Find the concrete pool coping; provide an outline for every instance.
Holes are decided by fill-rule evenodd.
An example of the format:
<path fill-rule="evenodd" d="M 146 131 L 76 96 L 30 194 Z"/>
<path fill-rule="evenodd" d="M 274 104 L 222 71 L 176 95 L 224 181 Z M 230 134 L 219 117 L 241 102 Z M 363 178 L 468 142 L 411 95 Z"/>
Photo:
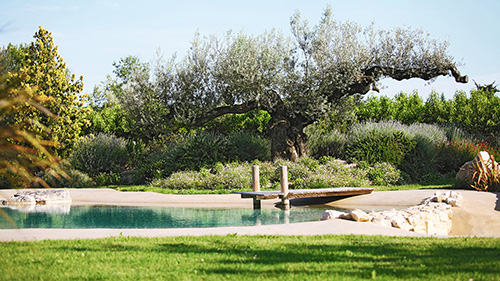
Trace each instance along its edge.
<path fill-rule="evenodd" d="M 0 241 L 26 241 L 52 239 L 73 239 L 102 238 L 122 235 L 145 237 L 223 235 L 233 234 L 242 235 L 324 235 L 328 234 L 341 235 L 351 234 L 397 236 L 431 236 L 368 223 L 363 223 L 336 219 L 334 220 L 276 225 L 245 226 L 239 227 L 195 228 L 145 229 L 0 229 Z M 253 208 L 253 203 L 251 199 L 241 199 L 239 194 L 217 195 L 183 195 L 161 194 L 150 192 L 121 192 L 111 189 L 69 189 L 73 205 L 159 206 L 164 207 L 230 208 Z M 500 194 L 474 191 L 470 190 L 459 190 L 464 197 L 463 208 L 453 208 L 453 227 L 450 236 L 459 236 L 468 235 L 479 236 L 500 237 Z M 335 207 L 351 209 L 358 208 L 378 210 L 385 208 L 391 208 L 402 209 L 419 204 L 426 198 L 441 190 L 406 190 L 404 191 L 376 191 L 371 194 L 349 197 L 340 199 L 336 198 L 323 199 L 319 201 L 303 200 L 291 201 L 292 205 L 303 204 L 318 204 Z M 266 200 L 262 202 L 262 208 L 269 209 L 274 207 L 280 200 Z M 0 198 L 6 198 L 17 192 L 17 190 L 0 190 Z"/>

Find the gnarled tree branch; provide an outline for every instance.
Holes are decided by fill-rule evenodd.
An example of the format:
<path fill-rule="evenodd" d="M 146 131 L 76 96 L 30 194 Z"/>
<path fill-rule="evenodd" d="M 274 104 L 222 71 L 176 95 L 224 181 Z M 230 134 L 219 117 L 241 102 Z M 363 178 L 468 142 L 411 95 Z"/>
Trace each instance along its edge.
<path fill-rule="evenodd" d="M 453 65 L 446 69 L 419 69 L 415 68 L 401 69 L 397 69 L 393 67 L 388 67 L 374 66 L 363 71 L 365 75 L 359 76 L 356 83 L 352 84 L 350 87 L 349 94 L 365 94 L 372 90 L 379 92 L 375 84 L 377 79 L 383 76 L 387 76 L 399 81 L 414 78 L 418 78 L 428 80 L 435 78 L 439 76 L 444 76 L 450 73 L 454 77 L 456 82 L 461 83 L 468 83 L 468 76 L 466 75 L 462 76 L 457 67 Z"/>
<path fill-rule="evenodd" d="M 205 113 L 198 117 L 195 121 L 195 126 L 201 126 L 214 119 L 223 115 L 228 114 L 242 114 L 259 108 L 257 103 L 255 101 L 251 101 L 246 103 L 234 105 L 218 107 Z"/>
<path fill-rule="evenodd" d="M 456 66 L 452 65 L 447 68 L 417 68 L 397 69 L 393 67 L 374 66 L 365 70 L 364 74 L 371 77 L 376 78 L 383 76 L 387 76 L 399 81 L 414 78 L 418 78 L 428 80 L 435 78 L 439 76 L 443 76 L 448 75 L 451 71 L 451 74 L 455 79 L 456 82 L 461 83 L 468 83 L 468 75 L 462 76 Z"/>

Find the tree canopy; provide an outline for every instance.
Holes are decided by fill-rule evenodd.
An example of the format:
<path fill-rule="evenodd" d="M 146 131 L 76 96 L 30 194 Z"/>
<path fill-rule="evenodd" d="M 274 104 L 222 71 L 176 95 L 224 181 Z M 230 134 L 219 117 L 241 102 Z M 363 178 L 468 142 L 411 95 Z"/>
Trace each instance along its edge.
<path fill-rule="evenodd" d="M 197 33 L 185 58 L 178 63 L 174 58 L 157 64 L 147 89 L 165 107 L 164 116 L 165 123 L 179 123 L 194 126 L 200 126 L 216 118 L 227 114 L 244 113 L 254 110 L 266 110 L 271 116 L 267 131 L 272 141 L 272 156 L 295 160 L 307 154 L 308 150 L 305 144 L 307 137 L 303 131 L 305 127 L 321 118 L 346 96 L 367 94 L 370 90 L 379 91 L 378 84 L 381 79 L 389 77 L 398 80 L 416 78 L 431 80 L 439 76 L 452 75 L 456 82 L 465 83 L 469 78 L 461 75 L 454 60 L 448 53 L 448 43 L 433 39 L 422 30 L 410 28 L 397 28 L 390 30 L 377 30 L 374 24 L 364 28 L 353 22 L 340 22 L 334 19 L 331 9 L 327 7 L 318 25 L 310 26 L 297 11 L 291 18 L 292 37 L 286 37 L 274 30 L 256 36 L 230 32 L 221 38 L 215 36 L 203 37 Z"/>
<path fill-rule="evenodd" d="M 63 59 L 57 52 L 57 47 L 53 41 L 51 33 L 41 26 L 34 36 L 35 41 L 28 45 L 15 46 L 10 44 L 2 50 L 2 64 L 6 67 L 2 70 L 6 78 L 6 84 L 13 88 L 23 87 L 27 89 L 26 93 L 44 98 L 43 106 L 59 117 L 56 119 L 42 113 L 31 105 L 21 103 L 16 105 L 14 109 L 16 113 L 10 119 L 4 121 L 13 124 L 24 124 L 23 128 L 34 132 L 39 139 L 52 139 L 60 145 L 57 150 L 62 156 L 73 145 L 79 136 L 82 128 L 85 124 L 85 112 L 82 108 L 83 104 L 80 93 L 83 89 L 83 77 L 76 79 L 76 75 L 69 72 Z M 36 124 L 41 124 L 47 128 L 43 130 Z M 32 122 L 26 123 L 29 118 Z"/>

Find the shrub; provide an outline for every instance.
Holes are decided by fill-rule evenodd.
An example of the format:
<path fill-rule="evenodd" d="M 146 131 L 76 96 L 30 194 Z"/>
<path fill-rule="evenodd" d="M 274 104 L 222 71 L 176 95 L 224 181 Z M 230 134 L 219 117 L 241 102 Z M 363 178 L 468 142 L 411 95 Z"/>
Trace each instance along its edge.
<path fill-rule="evenodd" d="M 388 163 L 377 163 L 372 167 L 368 167 L 368 174 L 367 172 L 368 177 L 372 183 L 372 184 L 382 186 L 393 185 L 397 183 L 401 178 L 400 171 L 392 165 Z"/>
<path fill-rule="evenodd" d="M 219 162 L 224 163 L 228 161 L 227 152 L 229 147 L 228 146 L 227 140 L 223 135 L 212 133 L 203 133 L 205 134 L 200 134 L 188 136 L 183 142 L 180 142 L 173 146 L 168 151 L 166 159 L 167 165 L 165 173 L 167 175 L 178 171 L 187 170 L 191 170 L 195 171 L 199 170 L 203 167 L 207 167 L 212 166 Z"/>
<path fill-rule="evenodd" d="M 135 172 L 137 177 L 143 182 L 149 182 L 155 179 L 159 179 L 167 176 L 172 173 L 169 169 L 169 166 L 173 166 L 168 163 L 169 152 L 167 148 L 163 147 L 152 147 L 149 152 L 144 155 L 142 159 L 136 163 L 135 168 Z"/>
<path fill-rule="evenodd" d="M 448 141 L 453 141 L 458 142 L 465 141 L 470 142 L 474 142 L 475 138 L 465 130 L 456 124 L 448 123 L 449 124 L 444 124 L 440 125 L 440 127 L 445 133 Z"/>
<path fill-rule="evenodd" d="M 174 173 L 167 178 L 154 180 L 151 185 L 162 188 L 171 189 L 206 189 L 210 188 L 210 180 L 215 176 L 209 173 L 202 173 L 194 171 L 180 171 Z"/>
<path fill-rule="evenodd" d="M 437 166 L 438 170 L 442 173 L 449 173 L 450 171 L 457 172 L 460 167 L 466 162 L 470 161 L 481 151 L 487 151 L 491 155 L 495 157 L 500 159 L 500 150 L 486 142 L 482 141 L 477 142 L 463 141 L 452 141 L 439 147 L 439 153 L 437 159 Z"/>
<path fill-rule="evenodd" d="M 307 144 L 310 150 L 310 154 L 312 157 L 319 158 L 323 156 L 341 157 L 346 143 L 346 136 L 338 131 L 337 130 L 333 130 L 327 133 L 325 132 L 321 132 L 321 130 L 315 126 L 308 126 L 306 132 L 308 136 Z"/>
<path fill-rule="evenodd" d="M 413 137 L 416 143 L 414 149 L 409 152 L 399 167 L 400 169 L 404 171 L 415 181 L 424 181 L 425 178 L 435 177 L 436 173 L 436 160 L 438 153 L 438 147 L 447 142 L 446 132 L 440 126 L 425 124 L 414 124 L 408 127 L 408 131 Z"/>
<path fill-rule="evenodd" d="M 67 175 L 65 177 L 61 176 L 50 169 L 41 172 L 37 175 L 44 180 L 50 187 L 55 188 L 70 187 L 74 188 L 89 187 L 94 186 L 93 180 L 86 174 L 82 172 L 71 167 L 71 165 L 67 161 L 63 161 L 59 165 L 59 169 Z"/>
<path fill-rule="evenodd" d="M 94 177 L 95 182 L 96 186 L 104 186 L 121 184 L 123 183 L 122 181 L 121 174 L 116 172 L 110 172 L 106 173 L 101 173 L 95 176 Z"/>
<path fill-rule="evenodd" d="M 288 169 L 288 176 L 291 189 L 301 189 L 343 187 L 358 187 L 369 186 L 373 184 L 380 185 L 387 185 L 394 184 L 400 180 L 400 173 L 395 167 L 387 163 L 378 164 L 371 167 L 367 165 L 352 165 L 340 160 L 325 157 L 320 161 L 309 158 L 304 158 L 297 162 L 278 160 L 274 163 L 270 162 L 238 163 L 232 163 L 226 164 L 218 163 L 211 169 L 202 168 L 199 172 L 191 171 L 176 172 L 164 179 L 156 179 L 151 184 L 160 188 L 177 189 L 200 189 L 249 190 L 251 186 L 251 165 L 258 164 L 260 168 L 260 183 L 262 188 L 280 189 L 280 166 L 285 165 Z"/>
<path fill-rule="evenodd" d="M 269 161 L 271 158 L 270 142 L 267 140 L 257 135 L 243 132 L 241 132 L 230 135 L 228 139 L 230 149 L 228 157 L 230 159 L 233 161 L 249 162 L 257 159 L 261 161 Z"/>
<path fill-rule="evenodd" d="M 271 184 L 276 187 L 279 187 L 280 179 L 280 173 L 279 166 L 285 165 L 288 169 L 288 175 L 291 188 L 296 189 L 319 188 L 354 186 L 358 187 L 372 185 L 366 175 L 366 170 L 359 169 L 352 165 L 348 165 L 344 162 L 333 158 L 324 158 L 320 161 L 305 157 L 297 162 L 278 160 L 275 164 L 275 172 L 271 180 Z"/>
<path fill-rule="evenodd" d="M 242 161 L 249 162 L 255 160 L 265 161 L 270 159 L 270 143 L 265 139 L 256 135 L 242 132 L 228 136 L 214 133 L 202 133 L 188 136 L 170 147 L 166 153 L 164 170 L 163 175 L 168 175 L 181 170 L 192 170 L 197 171 L 204 167 L 208 168 L 212 168 L 218 163 L 227 163 L 237 161 Z"/>
<path fill-rule="evenodd" d="M 120 171 L 122 170 L 127 161 L 127 153 L 126 142 L 124 139 L 102 133 L 95 135 L 88 135 L 79 139 L 72 153 L 69 158 L 69 161 L 73 167 L 92 176 L 98 175 L 102 173 L 107 173 L 115 170 Z"/>
<path fill-rule="evenodd" d="M 307 180 L 303 182 L 304 184 L 303 188 L 320 188 L 343 187 L 357 187 L 370 186 L 371 182 L 367 177 L 366 170 L 357 168 L 356 166 L 348 165 L 341 161 L 337 160 L 332 160 L 319 167 L 317 171 L 310 176 Z"/>
<path fill-rule="evenodd" d="M 247 164 L 230 163 L 223 168 L 216 176 L 212 178 L 211 187 L 217 189 L 247 189 L 252 186 L 251 177 L 251 165 Z"/>
<path fill-rule="evenodd" d="M 366 161 L 370 164 L 374 164 L 380 162 L 387 162 L 397 166 L 401 163 L 408 153 L 413 150 L 416 144 L 415 140 L 403 132 L 387 132 L 372 130 L 364 137 L 355 139 L 347 145 L 346 152 L 345 152 L 347 160 L 353 162 L 362 161 Z"/>

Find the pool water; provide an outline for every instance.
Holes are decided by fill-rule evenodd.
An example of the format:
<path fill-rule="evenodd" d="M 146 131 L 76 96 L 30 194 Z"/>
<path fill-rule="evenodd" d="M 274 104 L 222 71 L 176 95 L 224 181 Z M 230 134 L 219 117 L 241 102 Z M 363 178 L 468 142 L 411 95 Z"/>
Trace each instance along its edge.
<path fill-rule="evenodd" d="M 14 222 L 17 228 L 61 228 L 65 229 L 86 228 L 197 228 L 208 227 L 241 226 L 279 224 L 303 222 L 320 220 L 324 209 L 318 208 L 293 208 L 289 211 L 283 211 L 278 209 L 268 210 L 236 209 L 179 208 L 147 207 L 87 206 L 68 206 L 56 212 L 44 211 L 28 211 L 20 209 L 6 208 L 1 208 Z M 15 227 L 4 216 L 0 216 L 0 229 L 10 229 Z"/>

